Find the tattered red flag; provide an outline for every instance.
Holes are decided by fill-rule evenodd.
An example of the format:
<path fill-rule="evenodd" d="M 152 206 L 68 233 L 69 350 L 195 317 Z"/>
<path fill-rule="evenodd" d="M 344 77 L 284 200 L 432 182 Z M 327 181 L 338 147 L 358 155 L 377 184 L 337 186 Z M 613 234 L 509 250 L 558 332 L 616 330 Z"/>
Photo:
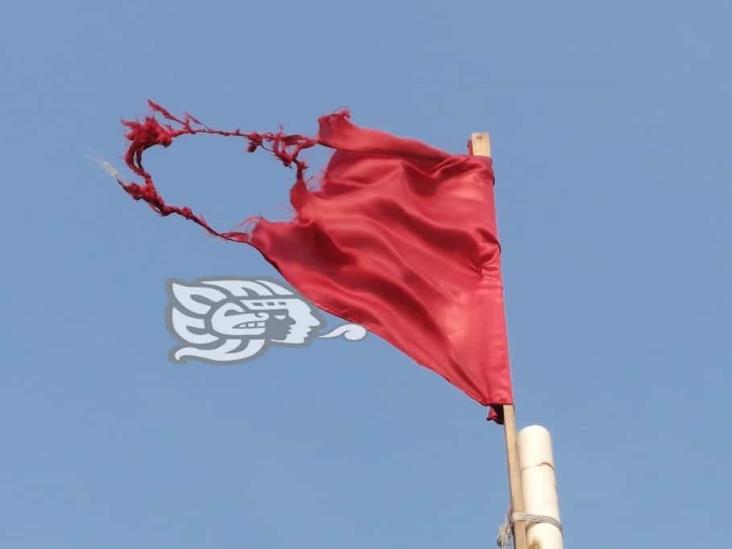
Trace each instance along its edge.
<path fill-rule="evenodd" d="M 490 418 L 501 421 L 501 404 L 512 404 L 498 237 L 493 192 L 494 179 L 491 158 L 448 153 L 415 140 L 401 138 L 379 131 L 353 126 L 346 110 L 322 117 L 317 138 L 293 134 L 217 130 L 205 126 L 188 114 L 178 118 L 156 103 L 150 102 L 152 113 L 141 121 L 125 121 L 129 146 L 124 160 L 142 182 L 117 181 L 135 200 L 144 200 L 161 215 L 177 214 L 195 222 L 216 236 L 254 246 L 297 290 L 323 310 L 364 327 L 395 345 L 418 363 L 434 371 L 480 403 L 491 407 Z M 153 146 L 169 146 L 180 136 L 202 134 L 245 139 L 249 153 L 264 147 L 288 166 L 294 167 L 297 176 L 290 197 L 296 215 L 291 222 L 273 222 L 257 217 L 248 231 L 219 232 L 189 208 L 166 205 L 142 161 L 144 151 Z M 306 163 L 299 157 L 302 150 L 321 144 L 334 150 L 316 189 L 309 189 L 305 181 Z"/>

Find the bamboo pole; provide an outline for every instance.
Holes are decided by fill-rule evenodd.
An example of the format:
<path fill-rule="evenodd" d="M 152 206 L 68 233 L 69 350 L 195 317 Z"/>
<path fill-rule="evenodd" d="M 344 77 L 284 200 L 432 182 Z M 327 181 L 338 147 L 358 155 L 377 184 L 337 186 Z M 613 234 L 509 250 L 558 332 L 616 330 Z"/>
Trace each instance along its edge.
<path fill-rule="evenodd" d="M 506 448 L 510 494 L 511 498 L 511 513 L 523 513 L 525 510 L 520 466 L 518 449 L 516 425 L 514 405 L 503 405 L 504 425 L 504 435 Z M 528 549 L 526 533 L 526 526 L 524 522 L 518 521 L 513 523 L 513 527 L 514 545 L 515 549 Z"/>
<path fill-rule="evenodd" d="M 481 156 L 492 157 L 490 137 L 489 133 L 485 132 L 476 132 L 471 134 L 470 145 L 470 151 L 472 155 Z"/>
<path fill-rule="evenodd" d="M 503 405 L 504 435 L 506 450 L 511 508 L 511 513 L 524 513 L 524 501 L 522 488 L 517 439 L 515 412 L 514 405 Z M 471 133 L 470 146 L 471 155 L 492 157 L 490 135 L 486 132 Z M 528 549 L 525 522 L 520 521 L 513 524 L 514 549 Z"/>

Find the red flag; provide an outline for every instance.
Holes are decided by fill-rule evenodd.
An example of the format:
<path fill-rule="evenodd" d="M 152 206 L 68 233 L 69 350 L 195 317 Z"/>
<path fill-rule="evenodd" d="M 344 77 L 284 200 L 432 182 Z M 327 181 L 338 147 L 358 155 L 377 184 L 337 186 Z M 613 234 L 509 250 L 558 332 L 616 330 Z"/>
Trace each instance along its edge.
<path fill-rule="evenodd" d="M 352 125 L 346 111 L 322 117 L 317 138 L 285 134 L 214 130 L 203 125 L 191 116 L 177 117 L 152 102 L 153 114 L 141 121 L 127 121 L 129 146 L 125 162 L 144 180 L 141 184 L 118 181 L 135 199 L 143 199 L 162 215 L 180 214 L 220 237 L 252 245 L 301 293 L 323 310 L 360 325 L 390 342 L 420 364 L 435 371 L 483 405 L 492 407 L 490 418 L 500 420 L 500 405 L 512 403 L 500 264 L 493 191 L 494 178 L 490 158 L 450 154 L 419 142 Z M 296 181 L 290 192 L 296 217 L 290 222 L 272 222 L 258 218 L 250 231 L 218 232 L 189 209 L 166 205 L 141 161 L 144 150 L 155 145 L 169 146 L 177 137 L 204 133 L 245 139 L 251 152 L 262 146 L 296 169 Z M 306 164 L 299 156 L 301 150 L 319 144 L 335 149 L 316 189 L 309 189 L 305 177 Z M 161 115 L 167 122 L 160 123 L 154 114 Z"/>

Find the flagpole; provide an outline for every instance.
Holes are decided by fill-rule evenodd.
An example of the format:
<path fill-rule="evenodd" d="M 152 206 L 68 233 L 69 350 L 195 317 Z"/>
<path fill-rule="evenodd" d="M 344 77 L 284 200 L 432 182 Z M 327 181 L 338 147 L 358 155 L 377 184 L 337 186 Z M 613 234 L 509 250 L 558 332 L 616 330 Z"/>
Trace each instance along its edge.
<path fill-rule="evenodd" d="M 518 450 L 517 435 L 514 405 L 503 405 L 504 433 L 508 468 L 509 486 L 511 501 L 511 513 L 523 513 L 525 510 L 519 458 Z M 515 522 L 511 521 L 513 532 L 515 549 L 527 549 L 526 526 L 524 522 L 520 521 Z"/>
<path fill-rule="evenodd" d="M 523 513 L 525 509 L 522 487 L 516 428 L 515 409 L 513 404 L 503 404 L 504 435 L 506 450 L 511 508 L 510 513 Z M 470 151 L 472 155 L 492 158 L 490 135 L 486 132 L 471 133 L 470 146 Z M 515 549 L 527 549 L 526 526 L 522 521 L 515 522 L 511 521 L 512 526 Z"/>

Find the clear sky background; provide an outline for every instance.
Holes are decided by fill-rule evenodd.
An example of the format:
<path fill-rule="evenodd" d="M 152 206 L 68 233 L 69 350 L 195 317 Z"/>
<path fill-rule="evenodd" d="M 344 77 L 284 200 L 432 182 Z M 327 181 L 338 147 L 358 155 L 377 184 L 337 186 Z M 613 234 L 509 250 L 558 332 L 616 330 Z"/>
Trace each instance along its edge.
<path fill-rule="evenodd" d="M 567 547 L 722 547 L 728 545 L 731 368 L 732 90 L 730 2 L 499 2 L 488 0 L 457 2 L 165 2 L 70 1 L 5 3 L 0 10 L 0 129 L 3 189 L 0 342 L 0 546 L 10 548 L 283 548 L 351 549 L 491 547 L 508 501 L 501 429 L 484 421 L 484 409 L 373 335 L 361 343 L 322 340 L 306 348 L 274 349 L 251 363 L 225 368 L 167 362 L 173 340 L 165 327 L 165 280 L 228 274 L 276 275 L 253 249 L 213 239 L 183 219 L 162 219 L 130 199 L 86 157 L 99 155 L 119 165 L 124 145 L 120 118 L 144 115 L 147 97 L 215 126 L 314 133 L 316 116 L 348 105 L 356 123 L 409 136 L 461 153 L 470 131 L 492 131 L 514 381 L 520 425 L 543 423 L 554 435 Z M 237 144 L 199 138 L 148 155 L 165 195 L 174 203 L 192 204 L 217 226 L 227 228 L 253 213 L 286 220 L 291 175 L 267 155 L 245 156 Z"/>

